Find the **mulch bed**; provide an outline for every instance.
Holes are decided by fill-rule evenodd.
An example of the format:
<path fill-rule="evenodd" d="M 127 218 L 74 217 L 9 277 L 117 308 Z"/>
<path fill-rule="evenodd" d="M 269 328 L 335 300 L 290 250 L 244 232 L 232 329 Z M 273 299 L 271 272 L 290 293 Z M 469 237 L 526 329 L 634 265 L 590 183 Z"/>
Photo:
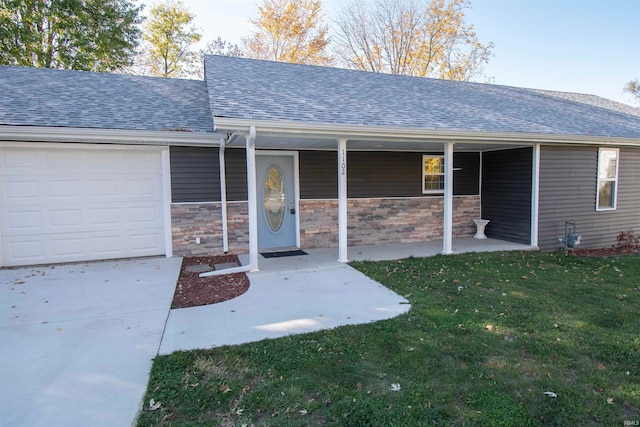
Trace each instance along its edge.
<path fill-rule="evenodd" d="M 236 255 L 227 255 L 223 256 L 184 257 L 171 307 L 171 309 L 192 307 L 213 304 L 229 300 L 237 297 L 245 293 L 249 288 L 249 279 L 245 273 L 236 273 L 219 276 L 200 278 L 198 273 L 186 272 L 186 266 L 206 264 L 212 267 L 216 264 L 233 262 L 240 263 Z"/>
<path fill-rule="evenodd" d="M 610 248 L 587 249 L 583 249 L 573 250 L 569 251 L 569 254 L 582 257 L 608 257 L 621 255 L 626 253 L 615 247 L 608 247 Z"/>

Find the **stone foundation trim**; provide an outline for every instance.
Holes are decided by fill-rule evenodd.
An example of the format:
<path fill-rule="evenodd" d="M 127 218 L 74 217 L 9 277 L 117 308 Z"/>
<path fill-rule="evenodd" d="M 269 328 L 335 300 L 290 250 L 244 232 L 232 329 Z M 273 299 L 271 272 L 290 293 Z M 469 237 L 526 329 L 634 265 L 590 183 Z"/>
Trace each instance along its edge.
<path fill-rule="evenodd" d="M 210 256 L 223 254 L 221 202 L 203 202 L 201 203 L 181 203 L 171 204 L 171 216 L 173 252 L 175 256 Z M 228 230 L 229 252 L 236 254 L 247 253 L 249 240 L 248 231 L 248 203 L 244 201 L 227 202 L 227 224 Z M 196 238 L 200 238 L 200 244 L 196 243 Z"/>
<path fill-rule="evenodd" d="M 442 239 L 444 197 L 440 196 L 426 196 L 409 198 L 376 198 L 348 199 L 348 246 L 392 243 L 412 243 Z M 172 241 L 174 256 L 206 256 L 223 255 L 221 202 L 204 202 L 200 203 L 171 203 Z M 302 248 L 338 247 L 338 199 L 304 199 L 299 201 L 300 240 Z M 227 202 L 229 243 L 229 252 L 236 254 L 248 253 L 249 247 L 248 222 L 248 203 L 244 201 Z M 453 238 L 472 237 L 475 232 L 474 219 L 480 216 L 480 196 L 454 196 L 453 207 Z M 195 243 L 198 236 L 201 243 Z"/>
<path fill-rule="evenodd" d="M 443 195 L 411 198 L 361 198 L 348 200 L 348 246 L 391 243 L 410 243 L 442 239 L 444 199 Z M 338 203 L 337 199 L 300 199 L 300 228 L 301 244 L 302 248 L 336 247 L 338 243 Z M 480 215 L 480 196 L 455 196 L 453 202 L 453 238 L 472 237 L 476 228 L 472 220 Z"/>

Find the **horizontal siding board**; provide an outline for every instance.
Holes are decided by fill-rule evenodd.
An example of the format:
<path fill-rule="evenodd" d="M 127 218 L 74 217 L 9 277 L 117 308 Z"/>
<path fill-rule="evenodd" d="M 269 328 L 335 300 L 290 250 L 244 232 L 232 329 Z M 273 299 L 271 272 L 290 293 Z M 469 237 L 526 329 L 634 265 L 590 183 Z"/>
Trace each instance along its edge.
<path fill-rule="evenodd" d="M 338 163 L 337 152 L 327 151 L 299 151 L 300 198 L 305 199 L 336 199 L 338 190 Z"/>
<path fill-rule="evenodd" d="M 463 153 L 454 153 L 454 160 L 453 164 L 454 170 L 454 195 L 478 195 L 479 193 L 480 153 L 468 152 Z"/>
<path fill-rule="evenodd" d="M 382 197 L 415 197 L 422 196 L 422 186 L 421 182 L 422 176 L 422 155 L 418 153 L 386 152 L 347 152 L 347 187 L 348 197 L 353 198 Z"/>
<path fill-rule="evenodd" d="M 542 146 L 540 166 L 539 246 L 544 249 L 558 249 L 557 239 L 564 236 L 564 221 L 576 222 L 577 233 L 582 236 L 582 247 L 606 247 L 614 244 L 620 231 L 632 229 L 640 232 L 640 149 L 621 146 L 619 156 L 619 172 L 617 209 L 613 211 L 596 211 L 597 161 L 599 147 L 568 147 Z"/>
<path fill-rule="evenodd" d="M 366 152 L 355 151 L 347 153 L 347 186 L 349 198 L 388 197 L 422 197 L 422 153 L 408 152 Z M 299 151 L 300 171 L 300 194 L 302 199 L 337 199 L 338 175 L 337 153 L 332 151 Z M 454 168 L 461 168 L 454 174 L 454 195 L 478 195 L 479 183 L 479 153 L 455 153 L 454 158 Z"/>
<path fill-rule="evenodd" d="M 247 175 L 246 150 L 237 148 L 229 148 L 225 150 L 225 175 L 227 187 L 227 201 L 248 201 L 247 182 Z"/>
<path fill-rule="evenodd" d="M 491 221 L 486 228 L 486 233 L 488 237 L 520 243 L 529 244 L 531 239 L 531 186 L 532 148 L 484 152 L 482 159 L 482 217 Z"/>
<path fill-rule="evenodd" d="M 172 202 L 176 203 L 189 202 L 205 202 L 220 201 L 220 172 L 217 148 L 170 146 L 170 155 L 171 185 Z"/>

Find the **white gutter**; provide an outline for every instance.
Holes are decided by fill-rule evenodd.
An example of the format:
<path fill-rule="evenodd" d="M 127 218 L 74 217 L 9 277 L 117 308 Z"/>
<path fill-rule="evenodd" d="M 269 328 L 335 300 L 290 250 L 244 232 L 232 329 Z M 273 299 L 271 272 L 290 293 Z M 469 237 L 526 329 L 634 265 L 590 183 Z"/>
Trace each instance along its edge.
<path fill-rule="evenodd" d="M 257 189 L 256 172 L 255 149 L 256 129 L 251 125 L 246 141 L 247 172 L 249 231 L 249 251 L 250 261 L 249 265 L 232 268 L 201 273 L 198 277 L 209 277 L 244 272 L 251 272 L 258 271 L 258 241 L 257 230 L 258 226 L 257 215 Z"/>
<path fill-rule="evenodd" d="M 26 126 L 0 125 L 0 141 L 58 142 L 71 143 L 100 143 L 166 145 L 173 144 L 199 146 L 206 146 L 217 145 L 218 141 L 227 135 L 223 133 L 189 132 L 185 131 L 162 131 L 128 130 L 85 128 Z"/>
<path fill-rule="evenodd" d="M 640 138 L 582 135 L 568 135 L 536 133 L 465 131 L 413 128 L 364 126 L 352 125 L 322 124 L 287 121 L 261 121 L 215 117 L 216 129 L 220 130 L 241 131 L 247 131 L 250 126 L 254 126 L 262 134 L 268 133 L 279 134 L 294 134 L 300 137 L 314 137 L 325 136 L 334 140 L 336 136 L 351 139 L 415 140 L 426 141 L 442 141 L 453 140 L 458 143 L 465 141 L 504 143 L 520 142 L 525 143 L 579 144 L 640 146 Z"/>
<path fill-rule="evenodd" d="M 219 157 L 220 180 L 221 200 L 221 206 L 223 247 L 223 251 L 226 255 L 228 252 L 228 234 L 227 211 L 227 202 L 226 179 L 225 154 L 226 138 L 220 138 Z"/>

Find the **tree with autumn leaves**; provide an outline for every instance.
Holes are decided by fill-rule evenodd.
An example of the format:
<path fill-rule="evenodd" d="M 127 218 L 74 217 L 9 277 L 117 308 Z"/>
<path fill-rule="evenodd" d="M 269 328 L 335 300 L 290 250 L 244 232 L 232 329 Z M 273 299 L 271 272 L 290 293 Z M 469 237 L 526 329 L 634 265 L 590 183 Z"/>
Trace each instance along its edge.
<path fill-rule="evenodd" d="M 258 9 L 258 16 L 250 22 L 254 25 L 255 29 L 251 35 L 243 40 L 248 56 L 253 58 L 305 64 L 328 65 L 332 63 L 332 58 L 325 52 L 329 43 L 328 36 L 328 26 L 322 23 L 323 18 L 320 0 L 264 0 L 263 4 Z"/>
<path fill-rule="evenodd" d="M 350 0 L 342 10 L 337 19 L 337 34 L 336 53 L 347 67 L 368 71 L 465 81 L 479 76 L 482 71 L 482 66 L 488 62 L 493 47 L 493 43 L 483 44 L 478 40 L 472 25 L 465 24 L 464 10 L 470 6 L 469 0 L 378 0 L 371 2 L 360 0 Z"/>
<path fill-rule="evenodd" d="M 469 0 L 348 0 L 337 18 L 334 50 L 335 58 L 327 53 L 329 45 L 328 28 L 322 21 L 321 0 L 265 0 L 259 8 L 258 17 L 251 21 L 257 29 L 244 41 L 248 57 L 289 62 L 322 65 L 337 63 L 352 68 L 368 71 L 459 80 L 469 80 L 479 76 L 490 57 L 493 43 L 483 44 L 478 40 L 472 25 L 465 24 L 464 10 L 470 6 Z"/>

